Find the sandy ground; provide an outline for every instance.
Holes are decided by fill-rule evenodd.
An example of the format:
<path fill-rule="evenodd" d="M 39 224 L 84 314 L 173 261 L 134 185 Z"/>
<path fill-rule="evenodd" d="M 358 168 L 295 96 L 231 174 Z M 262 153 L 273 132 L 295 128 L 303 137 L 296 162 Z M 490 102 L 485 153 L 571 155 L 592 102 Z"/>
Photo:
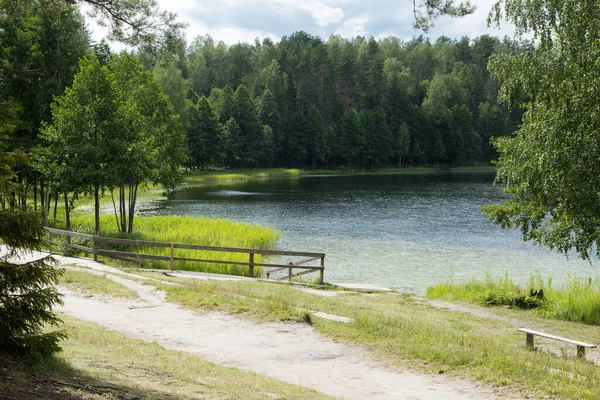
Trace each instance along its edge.
<path fill-rule="evenodd" d="M 203 313 L 187 310 L 166 301 L 164 294 L 151 287 L 131 280 L 135 276 L 89 260 L 63 257 L 56 257 L 62 265 L 73 266 L 79 265 L 107 274 L 106 276 L 125 285 L 139 294 L 140 299 L 135 301 L 104 299 L 98 296 L 81 295 L 63 288 L 65 305 L 59 310 L 73 317 L 98 324 L 133 337 L 158 343 L 166 348 L 191 353 L 218 364 L 235 367 L 269 376 L 288 382 L 312 388 L 323 393 L 347 399 L 492 399 L 507 398 L 507 394 L 495 394 L 492 389 L 467 380 L 436 375 L 430 375 L 386 367 L 370 357 L 360 348 L 338 343 L 319 335 L 310 325 L 299 323 L 280 323 L 258 324 L 223 313 Z"/>

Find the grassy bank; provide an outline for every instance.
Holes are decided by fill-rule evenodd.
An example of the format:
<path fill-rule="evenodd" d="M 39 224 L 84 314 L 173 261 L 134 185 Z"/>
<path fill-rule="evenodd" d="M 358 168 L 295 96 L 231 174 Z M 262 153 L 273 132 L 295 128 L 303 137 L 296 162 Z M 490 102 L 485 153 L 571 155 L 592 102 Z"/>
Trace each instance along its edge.
<path fill-rule="evenodd" d="M 545 317 L 577 322 L 593 325 L 600 325 L 600 278 L 586 278 L 575 276 L 570 276 L 565 284 L 558 286 L 554 285 L 551 278 L 543 279 L 538 273 L 531 276 L 527 285 L 518 285 L 507 275 L 494 279 L 487 272 L 483 279 L 472 278 L 470 281 L 458 284 L 444 283 L 428 288 L 427 296 L 431 298 L 455 301 L 463 301 L 483 305 L 501 305 L 534 310 L 537 314 Z"/>
<path fill-rule="evenodd" d="M 563 332 L 581 340 L 596 342 L 600 340 L 597 328 L 560 321 L 543 319 L 519 310 L 499 310 L 505 315 L 491 319 L 460 312 L 453 312 L 432 307 L 409 296 L 390 294 L 368 296 L 344 292 L 335 297 L 324 297 L 302 292 L 292 287 L 256 282 L 208 282 L 192 280 L 168 279 L 181 283 L 184 287 L 158 286 L 167 293 L 167 299 L 192 309 L 215 310 L 246 316 L 257 321 L 290 320 L 302 320 L 306 318 L 304 309 L 352 318 L 354 322 L 345 324 L 311 316 L 312 322 L 319 332 L 336 340 L 348 341 L 368 349 L 376 357 L 385 362 L 401 366 L 407 366 L 430 373 L 443 373 L 477 379 L 488 384 L 517 391 L 523 396 L 537 398 L 549 396 L 565 399 L 595 399 L 600 382 L 600 369 L 592 363 L 576 359 L 574 345 L 561 350 L 569 357 L 558 357 L 543 351 L 531 352 L 525 349 L 524 338 L 508 320 L 518 319 L 520 324 L 535 329 Z"/>
<path fill-rule="evenodd" d="M 278 178 L 290 178 L 304 176 L 333 175 L 357 175 L 380 174 L 414 174 L 444 172 L 495 172 L 494 166 L 482 165 L 480 166 L 475 166 L 444 168 L 432 166 L 433 167 L 388 167 L 376 169 L 359 169 L 340 167 L 333 169 L 322 169 L 312 170 L 276 168 L 268 169 L 235 169 L 231 170 L 223 169 L 211 169 L 203 171 L 186 171 L 183 176 L 183 183 L 187 185 L 201 185 L 232 181 L 240 181 L 257 179 Z"/>
<path fill-rule="evenodd" d="M 213 399 L 325 399 L 329 397 L 309 389 L 233 368 L 223 367 L 183 353 L 166 350 L 158 345 L 131 338 L 100 327 L 61 315 L 64 322 L 63 328 L 68 332 L 69 338 L 62 342 L 63 351 L 52 358 L 40 363 L 25 360 L 0 352 L 0 399 L 42 399 L 46 400 L 85 399 L 163 399 L 169 398 L 184 399 L 200 398 Z"/>
<path fill-rule="evenodd" d="M 220 219 L 212 219 L 196 217 L 166 216 L 139 216 L 135 218 L 135 232 L 130 235 L 124 235 L 118 232 L 114 215 L 104 214 L 101 218 L 102 236 L 113 237 L 124 237 L 129 239 L 223 247 L 236 247 L 258 249 L 276 248 L 280 233 L 272 228 Z M 209 263 L 178 262 L 175 263 L 177 269 L 247 276 L 248 268 L 243 266 Z M 176 257 L 215 259 L 231 261 L 248 261 L 248 255 L 241 253 L 225 253 L 209 251 L 200 251 L 176 249 Z M 94 217 L 88 213 L 75 213 L 72 218 L 72 230 L 82 233 L 93 234 L 94 230 Z M 169 255 L 169 248 L 143 248 L 139 247 L 131 248 L 116 245 L 111 248 L 126 251 L 136 251 L 158 255 Z M 167 263 L 158 261 L 146 261 L 146 267 L 165 268 Z M 63 224 L 59 222 L 57 227 L 64 228 Z M 255 259 L 258 263 L 260 258 L 257 254 Z M 261 273 L 257 267 L 256 274 Z"/>

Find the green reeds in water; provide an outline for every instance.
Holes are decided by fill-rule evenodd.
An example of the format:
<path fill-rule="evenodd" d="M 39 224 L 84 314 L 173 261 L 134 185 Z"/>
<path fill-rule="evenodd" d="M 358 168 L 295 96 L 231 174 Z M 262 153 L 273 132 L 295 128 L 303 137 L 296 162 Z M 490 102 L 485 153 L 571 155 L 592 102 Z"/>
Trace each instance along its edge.
<path fill-rule="evenodd" d="M 136 240 L 188 244 L 217 247 L 231 247 L 253 249 L 271 249 L 276 248 L 279 237 L 279 232 L 272 228 L 220 219 L 174 216 L 139 216 L 135 218 L 134 233 L 130 234 L 125 234 L 118 232 L 114 215 L 101 215 L 101 236 L 125 238 Z M 175 261 L 175 268 L 185 270 L 244 276 L 249 276 L 249 267 L 228 264 Z M 175 257 L 248 262 L 250 257 L 245 253 L 229 253 L 213 251 L 202 251 L 182 249 L 175 249 Z M 138 252 L 148 254 L 169 256 L 170 248 L 162 248 L 103 244 L 105 249 Z M 81 233 L 93 234 L 94 228 L 94 216 L 79 215 L 72 218 L 72 230 Z M 169 263 L 157 261 L 144 261 L 145 266 L 153 268 L 167 268 Z M 260 276 L 262 268 L 255 268 L 255 276 Z M 255 255 L 254 262 L 261 262 L 261 256 Z"/>
<path fill-rule="evenodd" d="M 529 281 L 526 285 L 517 285 L 507 274 L 494 280 L 487 271 L 482 280 L 474 277 L 466 282 L 455 284 L 448 282 L 429 287 L 426 295 L 431 298 L 455 301 L 463 301 L 485 305 L 499 305 L 525 309 L 536 309 L 539 314 L 549 318 L 585 323 L 591 325 L 600 325 L 600 277 L 580 277 L 576 275 L 569 275 L 566 283 L 557 287 L 553 285 L 552 276 L 545 279 L 537 272 L 531 275 Z"/>

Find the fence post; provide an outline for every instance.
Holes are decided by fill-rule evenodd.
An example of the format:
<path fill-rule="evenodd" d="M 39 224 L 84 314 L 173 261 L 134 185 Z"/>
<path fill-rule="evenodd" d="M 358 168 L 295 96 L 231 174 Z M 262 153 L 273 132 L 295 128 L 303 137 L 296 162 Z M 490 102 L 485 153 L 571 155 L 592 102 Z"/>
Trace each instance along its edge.
<path fill-rule="evenodd" d="M 93 243 L 93 260 L 97 262 L 98 260 L 98 256 L 97 252 L 98 244 L 97 236 L 94 236 Z"/>
<path fill-rule="evenodd" d="M 173 271 L 174 271 L 174 243 L 171 243 L 170 248 L 170 270 Z"/>
<path fill-rule="evenodd" d="M 254 278 L 254 253 L 249 253 L 249 264 L 250 262 L 249 269 L 249 276 L 252 278 Z"/>
<path fill-rule="evenodd" d="M 321 262 L 320 279 L 320 285 L 324 285 L 324 254 L 321 258 Z"/>
<path fill-rule="evenodd" d="M 70 257 L 71 255 L 71 238 L 70 231 L 71 230 L 67 231 L 66 240 L 66 248 L 65 255 Z"/>
<path fill-rule="evenodd" d="M 291 267 L 289 267 L 289 282 L 292 282 L 292 278 L 293 268 Z"/>

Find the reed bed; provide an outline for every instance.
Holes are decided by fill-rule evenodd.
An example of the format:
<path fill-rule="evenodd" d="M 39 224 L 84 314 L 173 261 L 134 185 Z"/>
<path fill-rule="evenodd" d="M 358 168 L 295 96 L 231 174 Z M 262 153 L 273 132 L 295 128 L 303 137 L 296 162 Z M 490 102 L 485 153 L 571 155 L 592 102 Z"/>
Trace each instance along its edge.
<path fill-rule="evenodd" d="M 482 279 L 473 278 L 466 282 L 456 284 L 445 282 L 428 288 L 427 297 L 452 301 L 463 301 L 485 305 L 493 305 L 510 306 L 523 309 L 535 309 L 538 314 L 544 317 L 576 322 L 592 325 L 600 325 L 600 277 L 583 277 L 575 275 L 570 275 L 565 283 L 558 286 L 553 283 L 552 277 L 544 278 L 537 272 L 531 275 L 529 281 L 526 285 L 518 285 L 506 274 L 499 278 L 493 279 L 487 271 Z"/>
<path fill-rule="evenodd" d="M 255 249 L 275 249 L 279 238 L 279 232 L 272 228 L 220 219 L 213 219 L 197 217 L 169 216 L 137 216 L 135 220 L 134 234 L 125 234 L 118 232 L 114 215 L 101 215 L 102 236 L 149 241 L 201 245 L 199 246 L 233 247 Z M 240 266 L 228 264 L 208 263 L 198 263 L 175 261 L 175 268 L 185 270 L 233 275 L 248 276 L 250 269 L 246 266 Z M 240 253 L 227 253 L 212 251 L 202 251 L 182 249 L 175 249 L 175 257 L 196 258 L 214 260 L 237 261 L 248 262 L 248 254 Z M 166 248 L 143 247 L 139 246 L 111 245 L 106 244 L 104 248 L 114 250 L 138 252 L 147 254 L 168 256 L 170 250 Z M 81 233 L 94 234 L 94 217 L 89 215 L 74 215 L 72 219 L 72 230 Z M 158 261 L 145 261 L 144 266 L 154 268 L 167 268 L 169 263 Z M 259 276 L 262 272 L 262 268 L 255 268 L 255 275 Z M 255 262 L 261 262 L 260 255 L 255 255 Z"/>

